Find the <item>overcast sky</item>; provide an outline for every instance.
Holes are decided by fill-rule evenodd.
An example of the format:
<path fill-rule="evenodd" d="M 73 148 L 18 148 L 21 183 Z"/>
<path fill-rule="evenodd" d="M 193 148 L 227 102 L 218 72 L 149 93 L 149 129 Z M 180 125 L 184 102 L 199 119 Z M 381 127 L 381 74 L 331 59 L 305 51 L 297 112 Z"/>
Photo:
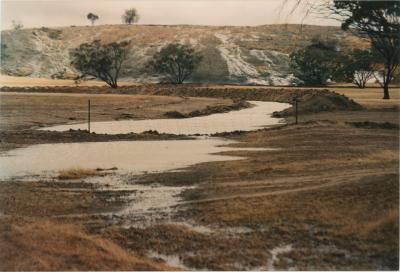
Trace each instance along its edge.
<path fill-rule="evenodd" d="M 323 18 L 323 16 L 309 16 L 303 21 L 305 12 L 304 8 L 299 8 L 293 13 L 289 13 L 293 6 L 293 0 L 178 0 L 1 0 L 1 29 L 10 29 L 12 20 L 22 23 L 26 27 L 85 25 L 89 24 L 86 18 L 87 13 L 92 12 L 101 17 L 97 24 L 120 24 L 123 11 L 134 6 L 140 14 L 139 24 L 189 24 L 212 25 L 255 25 L 285 23 L 300 23 L 324 25 L 338 25 L 337 22 Z"/>

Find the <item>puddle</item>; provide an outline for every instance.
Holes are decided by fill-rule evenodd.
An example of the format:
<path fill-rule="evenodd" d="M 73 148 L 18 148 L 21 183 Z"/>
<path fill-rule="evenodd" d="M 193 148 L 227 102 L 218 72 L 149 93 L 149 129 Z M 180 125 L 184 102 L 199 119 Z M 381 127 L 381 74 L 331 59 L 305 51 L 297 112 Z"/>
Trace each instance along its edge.
<path fill-rule="evenodd" d="M 284 119 L 274 118 L 271 116 L 273 112 L 283 110 L 289 107 L 291 104 L 272 102 L 249 101 L 255 106 L 237 111 L 233 111 L 226 113 L 214 114 L 206 116 L 183 119 L 164 119 L 142 120 L 131 120 L 100 122 L 91 122 L 91 132 L 111 134 L 123 134 L 132 132 L 139 133 L 151 130 L 155 130 L 161 133 L 182 134 L 190 135 L 191 134 L 210 134 L 224 132 L 229 132 L 238 130 L 249 131 L 259 129 L 263 127 L 275 125 L 281 123 Z M 74 124 L 64 125 L 42 128 L 39 130 L 65 131 L 72 129 L 79 130 L 87 130 L 87 123 L 83 124 Z"/>
<path fill-rule="evenodd" d="M 266 270 L 272 271 L 276 270 L 274 263 L 279 260 L 279 257 L 277 257 L 281 254 L 287 253 L 291 251 L 292 251 L 292 245 L 284 245 L 286 246 L 281 246 L 273 248 L 270 252 L 271 254 L 271 258 L 268 262 L 266 268 Z"/>
<path fill-rule="evenodd" d="M 117 167 L 119 173 L 142 174 L 148 172 L 156 172 L 167 171 L 187 167 L 191 165 L 203 162 L 223 161 L 243 159 L 243 157 L 225 156 L 212 154 L 220 152 L 239 150 L 265 150 L 267 149 L 247 148 L 245 149 L 220 146 L 232 143 L 234 142 L 221 139 L 202 138 L 197 140 L 146 141 L 91 142 L 81 143 L 45 144 L 36 145 L 9 151 L 0 156 L 0 178 L 3 179 L 14 177 L 19 177 L 37 175 L 52 176 L 57 175 L 57 172 L 64 169 L 79 168 L 87 168 L 91 169 Z"/>
<path fill-rule="evenodd" d="M 187 186 L 176 187 L 172 186 L 165 186 L 158 184 L 153 184 L 152 186 L 146 185 L 128 185 L 126 188 L 130 190 L 134 190 L 136 192 L 125 197 L 125 199 L 130 202 L 125 208 L 118 212 L 113 214 L 118 215 L 124 216 L 125 215 L 153 213 L 163 213 L 172 214 L 173 207 L 179 204 L 180 199 L 180 194 L 185 190 L 195 188 L 192 186 L 189 187 Z"/>
<path fill-rule="evenodd" d="M 209 227 L 196 224 L 195 223 L 186 221 L 187 222 L 173 222 L 174 225 L 184 227 L 191 230 L 192 231 L 204 234 L 212 234 L 216 232 L 216 230 L 214 229 L 209 228 Z"/>
<path fill-rule="evenodd" d="M 129 180 L 129 175 L 108 175 L 104 176 L 86 178 L 84 183 L 89 183 L 97 185 L 95 191 L 118 192 L 122 193 L 117 197 L 127 203 L 121 210 L 110 213 L 101 213 L 99 214 L 114 216 L 121 218 L 129 219 L 130 223 L 126 222 L 126 227 L 142 227 L 151 223 L 152 220 L 156 221 L 160 219 L 164 221 L 173 215 L 176 210 L 176 206 L 180 204 L 181 199 L 180 194 L 185 190 L 194 188 L 194 186 L 182 186 L 178 187 L 174 186 L 165 186 L 161 184 L 155 184 L 147 185 L 131 183 Z M 140 224 L 138 225 L 134 224 L 137 220 Z M 72 180 L 71 182 L 77 182 L 78 180 Z M 113 201 L 116 199 L 110 199 L 107 201 Z M 144 216 L 146 220 L 141 220 Z"/>
<path fill-rule="evenodd" d="M 163 261 L 168 265 L 172 267 L 177 268 L 184 270 L 191 270 L 189 267 L 185 266 L 181 260 L 178 255 L 167 255 L 158 253 L 154 251 L 149 251 L 148 253 L 148 257 L 157 259 L 161 259 Z"/>

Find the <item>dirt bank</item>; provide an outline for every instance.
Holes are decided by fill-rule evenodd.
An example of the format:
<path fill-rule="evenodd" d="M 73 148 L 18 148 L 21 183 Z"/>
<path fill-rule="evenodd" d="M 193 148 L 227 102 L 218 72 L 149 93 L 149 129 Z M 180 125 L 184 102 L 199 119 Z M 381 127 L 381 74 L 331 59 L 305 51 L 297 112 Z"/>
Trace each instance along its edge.
<path fill-rule="evenodd" d="M 251 107 L 252 105 L 249 103 L 245 101 L 239 101 L 230 105 L 212 106 L 208 106 L 206 109 L 193 111 L 187 114 L 182 113 L 178 111 L 174 111 L 166 112 L 164 115 L 169 118 L 189 118 L 202 116 L 206 116 L 212 114 L 220 113 L 224 113 L 232 111 L 235 111 Z"/>

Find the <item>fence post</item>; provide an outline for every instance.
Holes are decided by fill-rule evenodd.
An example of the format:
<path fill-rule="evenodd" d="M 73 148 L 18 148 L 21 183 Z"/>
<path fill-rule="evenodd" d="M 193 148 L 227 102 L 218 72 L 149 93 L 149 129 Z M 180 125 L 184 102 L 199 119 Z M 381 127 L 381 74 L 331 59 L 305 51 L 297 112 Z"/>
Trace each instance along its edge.
<path fill-rule="evenodd" d="M 88 131 L 90 134 L 90 98 L 88 101 Z"/>
<path fill-rule="evenodd" d="M 295 123 L 297 126 L 298 122 L 298 99 L 296 95 L 295 100 Z"/>

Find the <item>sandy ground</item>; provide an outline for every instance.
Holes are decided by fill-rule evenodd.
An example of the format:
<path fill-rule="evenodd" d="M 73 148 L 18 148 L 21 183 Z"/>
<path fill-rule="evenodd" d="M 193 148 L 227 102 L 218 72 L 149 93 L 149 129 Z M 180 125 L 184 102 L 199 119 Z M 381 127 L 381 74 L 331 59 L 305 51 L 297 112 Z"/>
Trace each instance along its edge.
<path fill-rule="evenodd" d="M 244 151 L 226 153 L 248 157 L 241 161 L 205 163 L 193 166 L 183 172 L 151 174 L 129 178 L 144 185 L 191 186 L 181 194 L 182 201 L 163 218 L 150 214 L 136 218 L 135 225 L 125 217 L 99 215 L 99 212 L 119 211 L 126 204 L 125 191 L 98 190 L 82 178 L 72 182 L 27 181 L 1 182 L 0 187 L 0 218 L 2 227 L 0 243 L 6 250 L 0 250 L 0 262 L 3 270 L 28 269 L 141 269 L 144 263 L 154 269 L 167 269 L 166 264 L 178 268 L 229 270 L 251 269 L 370 270 L 398 269 L 399 167 L 399 114 L 396 100 L 381 102 L 380 93 L 374 89 L 362 91 L 341 89 L 357 102 L 366 106 L 365 110 L 326 112 L 302 116 L 299 125 L 290 124 L 279 128 L 246 133 L 232 133 L 224 136 L 241 142 L 238 146 L 279 148 L 273 151 L 257 152 Z M 43 122 L 47 124 L 67 121 L 65 117 L 85 118 L 85 113 L 71 113 L 70 109 L 80 101 L 84 110 L 87 96 L 29 95 L 25 96 L 13 95 L 2 97 L 8 99 L 1 111 L 3 119 L 6 112 L 7 127 L 17 130 Z M 142 118 L 162 116 L 165 105 L 172 103 L 174 108 L 182 107 L 182 97 L 163 97 L 162 103 L 154 97 L 148 97 L 152 102 L 145 108 L 133 112 Z M 110 98 L 114 105 L 106 118 L 114 119 L 123 112 L 115 108 L 127 106 L 124 95 L 121 99 L 110 97 L 104 98 L 104 110 Z M 57 115 L 46 115 L 47 104 L 66 102 Z M 193 107 L 204 107 L 210 100 L 191 100 Z M 31 237 L 26 244 L 17 239 L 21 233 Z M 65 240 L 66 244 L 56 243 L 54 236 Z M 26 111 L 19 109 L 20 103 L 31 105 L 23 107 Z M 48 227 L 42 228 L 43 220 L 47 220 Z M 53 253 L 63 249 L 61 256 Z M 76 249 L 81 250 L 79 255 L 75 254 Z M 78 232 L 71 224 L 79 227 Z M 387 121 L 393 125 L 381 124 Z"/>

